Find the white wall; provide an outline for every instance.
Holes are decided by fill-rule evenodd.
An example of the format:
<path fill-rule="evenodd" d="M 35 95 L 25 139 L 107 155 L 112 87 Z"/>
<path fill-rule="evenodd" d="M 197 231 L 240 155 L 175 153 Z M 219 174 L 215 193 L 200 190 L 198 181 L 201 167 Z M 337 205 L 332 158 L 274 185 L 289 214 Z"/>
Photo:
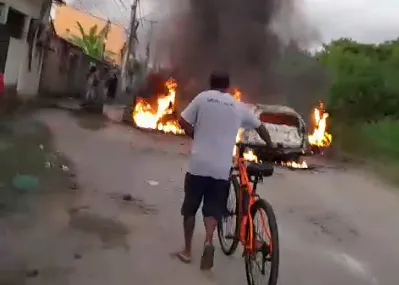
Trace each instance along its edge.
<path fill-rule="evenodd" d="M 34 47 L 33 54 L 31 62 L 31 70 L 29 70 L 28 65 L 28 57 L 29 51 L 28 46 L 25 50 L 23 55 L 21 55 L 22 59 L 22 64 L 19 70 L 19 73 L 17 87 L 17 92 L 19 96 L 26 97 L 31 97 L 37 95 L 39 87 L 40 79 L 42 68 L 42 61 L 41 54 L 40 50 L 36 57 L 36 47 Z"/>
<path fill-rule="evenodd" d="M 40 51 L 37 55 L 35 49 L 36 43 L 34 43 L 34 49 L 31 64 L 31 69 L 28 68 L 28 60 L 29 46 L 26 40 L 26 38 L 29 28 L 30 20 L 33 18 L 37 19 L 40 17 L 41 5 L 46 0 L 5 0 L 6 4 L 26 15 L 25 19 L 24 36 L 22 39 L 11 38 L 9 48 L 5 72 L 5 86 L 15 86 L 19 96 L 24 97 L 31 97 L 37 95 L 39 87 L 40 79 L 42 68 L 42 58 Z M 50 10 L 46 12 L 49 14 Z"/>
<path fill-rule="evenodd" d="M 16 86 L 18 81 L 19 71 L 23 60 L 23 56 L 27 51 L 27 45 L 24 39 L 17 39 L 11 37 L 10 39 L 7 58 L 4 77 L 6 87 L 7 86 Z"/>
<path fill-rule="evenodd" d="M 0 22 L 1 24 L 5 24 L 5 22 L 7 18 L 9 7 L 9 5 L 8 4 L 4 4 L 4 5 L 1 12 L 0 18 Z"/>

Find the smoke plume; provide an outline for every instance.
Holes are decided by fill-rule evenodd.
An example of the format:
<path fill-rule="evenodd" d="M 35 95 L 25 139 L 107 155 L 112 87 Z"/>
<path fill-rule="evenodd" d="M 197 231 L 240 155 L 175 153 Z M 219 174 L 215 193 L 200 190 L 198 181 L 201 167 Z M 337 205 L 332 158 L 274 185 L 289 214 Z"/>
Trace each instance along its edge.
<path fill-rule="evenodd" d="M 306 47 L 316 35 L 307 23 L 305 17 L 297 3 L 301 0 L 174 0 L 169 0 L 177 16 L 160 25 L 158 34 L 157 57 L 168 61 L 180 81 L 187 83 L 184 94 L 192 99 L 193 93 L 207 88 L 207 78 L 213 69 L 229 71 L 233 85 L 243 90 L 248 102 L 260 102 L 285 104 L 287 100 L 283 95 L 283 87 L 286 83 L 277 67 L 284 49 L 288 46 L 294 46 L 298 49 Z"/>

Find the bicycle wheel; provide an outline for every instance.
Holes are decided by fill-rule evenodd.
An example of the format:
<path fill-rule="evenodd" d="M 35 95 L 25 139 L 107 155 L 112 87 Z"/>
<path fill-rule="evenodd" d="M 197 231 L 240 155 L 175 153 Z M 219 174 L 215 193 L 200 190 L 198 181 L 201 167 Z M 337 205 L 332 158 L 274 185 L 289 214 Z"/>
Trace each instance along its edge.
<path fill-rule="evenodd" d="M 239 243 L 239 222 L 240 218 L 238 213 L 239 207 L 239 201 L 240 185 L 237 177 L 233 176 L 230 186 L 229 196 L 227 202 L 227 212 L 224 216 L 218 223 L 218 228 L 217 226 L 219 240 L 222 250 L 225 255 L 230 255 L 234 253 Z"/>
<path fill-rule="evenodd" d="M 260 199 L 252 206 L 251 213 L 253 220 L 253 237 L 255 245 L 257 249 L 255 253 L 246 252 L 245 257 L 245 262 L 246 276 L 248 285 L 259 285 L 263 284 L 272 285 L 277 285 L 279 266 L 279 244 L 278 229 L 275 215 L 271 205 L 263 199 Z M 270 241 L 272 245 L 272 252 L 270 252 Z M 263 229 L 268 226 L 268 229 Z"/>

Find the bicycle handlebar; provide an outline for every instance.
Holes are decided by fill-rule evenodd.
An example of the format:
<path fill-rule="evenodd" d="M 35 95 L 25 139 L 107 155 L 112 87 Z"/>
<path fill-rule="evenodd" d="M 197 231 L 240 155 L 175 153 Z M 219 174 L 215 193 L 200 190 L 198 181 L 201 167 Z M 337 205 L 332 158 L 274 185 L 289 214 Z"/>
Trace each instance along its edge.
<path fill-rule="evenodd" d="M 277 147 L 273 147 L 266 145 L 262 145 L 251 143 L 244 143 L 240 142 L 235 144 L 238 148 L 245 148 L 260 149 L 264 149 L 279 150 L 283 148 L 281 144 L 278 144 Z"/>

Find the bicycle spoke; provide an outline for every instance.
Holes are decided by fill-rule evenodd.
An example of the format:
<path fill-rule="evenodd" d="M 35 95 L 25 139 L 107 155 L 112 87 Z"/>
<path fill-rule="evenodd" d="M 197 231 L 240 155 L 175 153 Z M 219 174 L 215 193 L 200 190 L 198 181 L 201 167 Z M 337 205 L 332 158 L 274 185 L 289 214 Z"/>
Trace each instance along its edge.
<path fill-rule="evenodd" d="M 237 247 L 238 241 L 236 237 L 237 223 L 237 202 L 236 191 L 233 184 L 232 182 L 230 189 L 225 211 L 225 213 L 218 227 L 218 233 L 223 252 L 228 255 L 233 253 L 236 247 Z"/>
<path fill-rule="evenodd" d="M 270 241 L 269 226 L 267 218 L 265 214 L 259 209 L 255 214 L 253 222 L 255 231 L 254 236 L 255 241 L 256 251 L 250 259 L 251 261 L 251 266 L 252 276 L 253 285 L 258 285 L 267 284 L 271 270 L 269 247 Z M 264 254 L 268 254 L 265 257 Z M 264 249 L 266 246 L 267 250 Z"/>

